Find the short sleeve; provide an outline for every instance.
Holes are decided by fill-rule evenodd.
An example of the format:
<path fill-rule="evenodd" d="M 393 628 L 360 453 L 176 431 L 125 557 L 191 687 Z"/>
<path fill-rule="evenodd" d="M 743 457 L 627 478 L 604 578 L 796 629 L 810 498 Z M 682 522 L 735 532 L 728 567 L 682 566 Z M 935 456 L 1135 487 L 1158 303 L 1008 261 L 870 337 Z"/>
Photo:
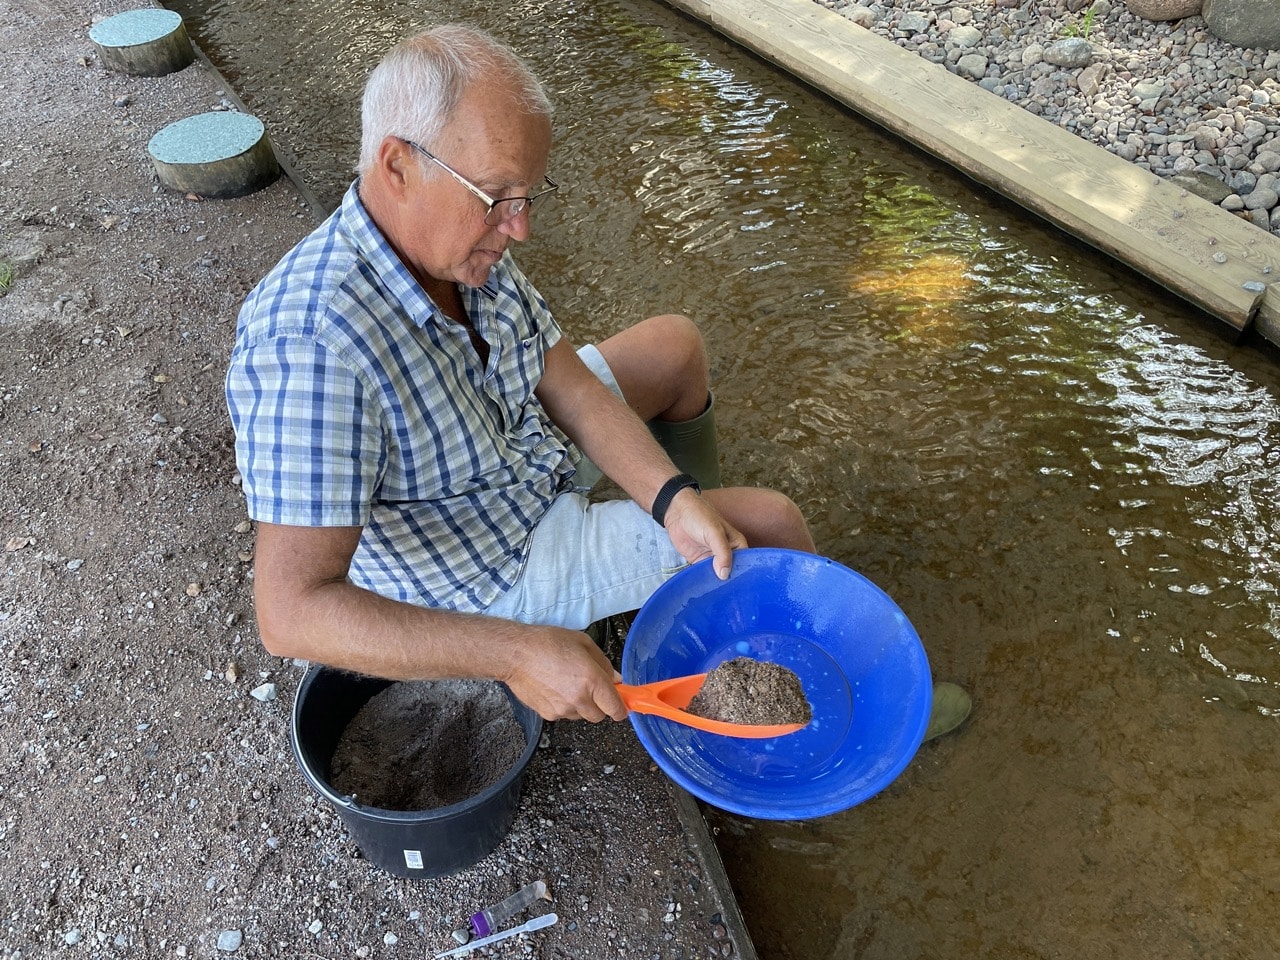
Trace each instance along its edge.
<path fill-rule="evenodd" d="M 329 349 L 306 336 L 282 335 L 237 349 L 233 354 L 226 381 L 227 402 L 236 437 L 236 457 L 250 516 L 256 520 L 289 525 L 318 526 L 365 526 L 386 461 L 385 431 L 377 407 L 361 379 Z"/>

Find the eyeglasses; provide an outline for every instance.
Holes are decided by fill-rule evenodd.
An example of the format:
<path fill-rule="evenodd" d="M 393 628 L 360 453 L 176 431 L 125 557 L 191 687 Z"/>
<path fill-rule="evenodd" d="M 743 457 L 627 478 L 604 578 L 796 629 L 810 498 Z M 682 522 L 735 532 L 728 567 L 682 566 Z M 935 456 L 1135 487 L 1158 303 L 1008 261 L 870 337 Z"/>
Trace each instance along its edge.
<path fill-rule="evenodd" d="M 506 198 L 494 198 L 442 160 L 415 142 L 405 139 L 403 141 L 431 161 L 437 164 L 455 180 L 487 205 L 484 221 L 487 225 L 496 226 L 513 220 L 528 208 L 531 212 L 536 201 L 555 193 L 559 188 L 559 184 L 548 176 L 543 176 L 548 188 L 532 195 Z"/>

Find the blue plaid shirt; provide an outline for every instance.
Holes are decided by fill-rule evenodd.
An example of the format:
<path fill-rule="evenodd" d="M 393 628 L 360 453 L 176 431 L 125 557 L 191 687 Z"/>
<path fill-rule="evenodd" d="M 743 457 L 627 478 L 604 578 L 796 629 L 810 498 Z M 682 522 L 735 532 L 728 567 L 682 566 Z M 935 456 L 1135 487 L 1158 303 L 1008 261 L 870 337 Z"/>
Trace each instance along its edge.
<path fill-rule="evenodd" d="M 349 575 L 352 582 L 385 596 L 421 605 L 480 612 L 515 582 L 532 530 L 559 492 L 571 488 L 577 451 L 551 422 L 533 392 L 543 373 L 545 353 L 562 334 L 543 300 L 507 254 L 480 288 L 460 288 L 468 315 L 491 351 L 484 370 L 465 329 L 441 313 L 398 259 L 370 218 L 353 184 L 336 213 L 289 253 L 251 293 L 242 306 L 226 384 L 227 401 L 236 435 L 236 455 L 251 518 L 283 525 L 364 527 Z"/>

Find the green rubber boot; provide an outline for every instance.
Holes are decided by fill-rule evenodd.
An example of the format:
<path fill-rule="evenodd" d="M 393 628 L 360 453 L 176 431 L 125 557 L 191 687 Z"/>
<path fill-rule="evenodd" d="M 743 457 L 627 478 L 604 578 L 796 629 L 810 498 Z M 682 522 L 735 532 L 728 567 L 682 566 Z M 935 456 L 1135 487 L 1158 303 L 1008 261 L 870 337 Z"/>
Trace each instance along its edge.
<path fill-rule="evenodd" d="M 928 741 L 950 732 L 958 727 L 968 718 L 972 705 L 971 697 L 964 689 L 954 683 L 939 682 L 934 684 L 930 719 L 923 740 Z"/>
<path fill-rule="evenodd" d="M 715 420 L 714 397 L 709 394 L 706 408 L 699 416 L 687 421 L 675 422 L 652 420 L 646 425 L 680 471 L 692 475 L 704 490 L 721 487 L 718 444 Z"/>

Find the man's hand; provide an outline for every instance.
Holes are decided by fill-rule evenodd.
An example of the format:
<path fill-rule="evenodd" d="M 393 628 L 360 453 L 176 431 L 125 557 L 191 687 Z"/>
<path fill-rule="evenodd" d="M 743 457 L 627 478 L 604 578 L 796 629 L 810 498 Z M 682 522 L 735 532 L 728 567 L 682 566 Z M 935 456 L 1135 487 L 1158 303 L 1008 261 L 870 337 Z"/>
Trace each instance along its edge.
<path fill-rule="evenodd" d="M 672 543 L 688 562 L 693 563 L 710 556 L 714 557 L 713 567 L 718 579 L 727 580 L 732 568 L 732 550 L 746 548 L 747 541 L 744 535 L 725 520 L 710 502 L 689 487 L 677 493 L 664 517 L 664 524 Z"/>
<path fill-rule="evenodd" d="M 624 720 L 628 712 L 613 684 L 621 678 L 605 655 L 588 635 L 582 632 L 555 627 L 530 627 L 508 651 L 512 666 L 500 677 L 518 698 L 546 720 L 577 719 L 598 722 L 608 717 L 618 721 Z"/>

